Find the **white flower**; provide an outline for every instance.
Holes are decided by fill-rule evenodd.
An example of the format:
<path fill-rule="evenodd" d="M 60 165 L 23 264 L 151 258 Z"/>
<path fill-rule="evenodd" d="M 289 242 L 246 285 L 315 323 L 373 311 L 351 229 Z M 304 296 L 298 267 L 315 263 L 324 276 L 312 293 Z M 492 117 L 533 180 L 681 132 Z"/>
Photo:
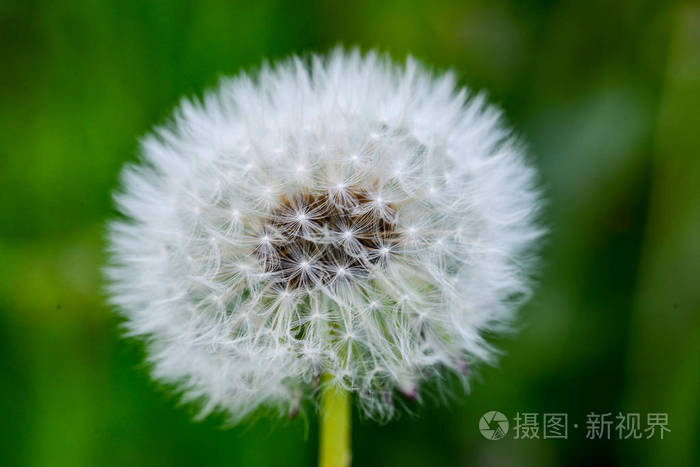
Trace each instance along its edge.
<path fill-rule="evenodd" d="M 325 57 L 313 57 L 308 63 L 296 57 L 252 75 L 226 80 L 200 102 L 183 101 L 172 122 L 142 141 L 143 162 L 123 170 L 123 191 L 115 197 L 125 218 L 111 223 L 109 276 L 112 301 L 121 309 L 131 334 L 146 337 L 155 379 L 178 385 L 187 401 L 201 401 L 204 415 L 221 408 L 236 422 L 263 404 L 294 412 L 303 397 L 312 393 L 322 372 L 356 395 L 366 415 L 384 420 L 394 415 L 393 391 L 416 399 L 422 384 L 452 371 L 466 381 L 466 367 L 475 361 L 492 361 L 493 353 L 483 333 L 503 329 L 529 291 L 528 282 L 532 245 L 542 232 L 534 220 L 540 202 L 533 171 L 523 160 L 522 149 L 501 122 L 500 112 L 466 90 L 456 90 L 453 74 L 433 76 L 411 58 L 401 68 L 378 54 L 336 51 Z"/>

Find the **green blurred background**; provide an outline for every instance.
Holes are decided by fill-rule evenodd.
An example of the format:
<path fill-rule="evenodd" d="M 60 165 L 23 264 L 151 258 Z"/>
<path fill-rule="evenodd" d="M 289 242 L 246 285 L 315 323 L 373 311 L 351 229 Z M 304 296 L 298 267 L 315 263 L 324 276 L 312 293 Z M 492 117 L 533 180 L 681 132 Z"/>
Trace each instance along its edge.
<path fill-rule="evenodd" d="M 353 430 L 355 466 L 508 465 L 700 465 L 700 9 L 697 5 L 652 1 L 487 1 L 463 3 L 444 1 L 266 2 L 16 1 L 0 1 L 0 417 L 0 464 L 37 466 L 210 465 L 314 465 L 318 429 L 313 411 L 293 421 L 265 419 L 224 431 L 216 418 L 195 424 L 188 410 L 149 380 L 140 343 L 119 338 L 118 320 L 106 305 L 101 290 L 105 220 L 115 213 L 110 197 L 122 164 L 135 159 L 138 138 L 167 117 L 182 95 L 199 95 L 220 78 L 294 52 L 323 51 L 339 43 L 387 51 L 400 60 L 409 52 L 436 68 L 455 67 L 463 84 L 486 90 L 528 142 L 550 199 L 545 218 L 551 228 L 536 296 L 521 314 L 522 332 L 497 342 L 504 351 L 500 366 L 480 368 L 469 396 L 458 395 L 450 404 L 429 404 L 383 427 L 355 417 Z M 517 412 L 563 412 L 569 415 L 569 440 L 485 440 L 478 431 L 479 416 L 495 408 L 512 419 Z M 668 413 L 670 430 L 662 440 L 586 440 L 585 420 L 589 412 L 606 413 Z"/>

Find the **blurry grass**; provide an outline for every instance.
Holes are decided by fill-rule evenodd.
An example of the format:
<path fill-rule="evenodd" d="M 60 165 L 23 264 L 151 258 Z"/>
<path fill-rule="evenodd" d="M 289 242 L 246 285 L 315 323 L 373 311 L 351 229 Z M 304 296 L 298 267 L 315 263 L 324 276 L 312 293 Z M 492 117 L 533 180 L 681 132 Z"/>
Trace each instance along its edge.
<path fill-rule="evenodd" d="M 657 440 L 645 443 L 642 449 L 630 454 L 649 465 L 660 465 L 666 462 L 670 451 L 674 456 L 674 465 L 697 465 L 700 461 L 697 447 L 700 443 L 700 399 L 698 392 L 700 377 L 700 292 L 697 287 L 700 276 L 700 146 L 700 29 L 700 7 L 684 6 L 673 10 L 674 31 L 671 40 L 659 112 L 653 163 L 650 209 L 635 307 L 637 312 L 631 324 L 633 329 L 626 407 L 652 412 L 667 411 L 674 422 L 674 435 L 663 441 Z"/>
<path fill-rule="evenodd" d="M 351 4 L 276 2 L 233 3 L 214 1 L 187 3 L 88 0 L 72 2 L 3 2 L 0 6 L 0 279 L 0 409 L 6 418 L 0 437 L 0 462 L 4 465 L 311 465 L 316 457 L 316 428 L 313 411 L 306 420 L 270 421 L 220 431 L 218 420 L 191 423 L 188 411 L 149 381 L 139 344 L 119 338 L 118 321 L 103 302 L 99 269 L 103 261 L 103 223 L 113 213 L 110 197 L 121 164 L 135 158 L 138 137 L 165 118 L 182 95 L 200 94 L 220 77 L 296 51 L 324 50 L 340 42 L 391 51 L 397 59 L 411 52 L 435 67 L 455 67 L 463 83 L 486 90 L 529 144 L 550 199 L 547 218 L 551 228 L 537 295 L 522 313 L 522 331 L 513 338 L 498 340 L 505 353 L 498 368 L 478 368 L 471 394 L 446 406 L 431 404 L 385 426 L 354 420 L 355 465 L 698 465 L 698 371 L 700 367 L 698 315 L 699 151 L 698 10 L 659 2 L 446 2 L 392 1 L 379 4 L 363 0 Z M 570 425 L 569 441 L 485 441 L 476 430 L 480 415 L 495 408 L 512 417 L 518 412 L 568 412 Z M 587 412 L 669 412 L 671 432 L 663 442 L 586 441 L 584 425 Z"/>

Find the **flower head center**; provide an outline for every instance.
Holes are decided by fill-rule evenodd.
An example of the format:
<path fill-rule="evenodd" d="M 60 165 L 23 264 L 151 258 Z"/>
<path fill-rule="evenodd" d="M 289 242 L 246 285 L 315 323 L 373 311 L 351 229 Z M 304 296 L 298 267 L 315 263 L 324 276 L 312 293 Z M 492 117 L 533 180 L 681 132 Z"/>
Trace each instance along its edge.
<path fill-rule="evenodd" d="M 344 186 L 345 195 L 341 200 L 325 192 L 315 193 L 307 192 L 281 197 L 279 203 L 266 218 L 263 228 L 266 248 L 256 248 L 255 253 L 260 263 L 276 284 L 285 288 L 310 288 L 340 280 L 356 280 L 364 276 L 372 269 L 386 264 L 388 258 L 393 251 L 392 246 L 401 241 L 395 225 L 395 208 L 383 199 L 384 208 L 381 213 L 376 210 L 377 197 L 366 190 L 355 186 Z"/>

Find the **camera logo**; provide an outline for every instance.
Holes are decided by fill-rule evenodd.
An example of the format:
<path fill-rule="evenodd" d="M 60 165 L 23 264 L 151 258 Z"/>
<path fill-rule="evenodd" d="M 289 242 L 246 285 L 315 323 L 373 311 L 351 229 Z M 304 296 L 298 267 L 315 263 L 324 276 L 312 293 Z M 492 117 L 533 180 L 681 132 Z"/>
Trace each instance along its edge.
<path fill-rule="evenodd" d="M 507 418 L 503 413 L 496 411 L 488 411 L 479 419 L 479 429 L 482 435 L 485 438 L 489 440 L 500 440 L 506 435 L 509 429 L 509 423 Z"/>

